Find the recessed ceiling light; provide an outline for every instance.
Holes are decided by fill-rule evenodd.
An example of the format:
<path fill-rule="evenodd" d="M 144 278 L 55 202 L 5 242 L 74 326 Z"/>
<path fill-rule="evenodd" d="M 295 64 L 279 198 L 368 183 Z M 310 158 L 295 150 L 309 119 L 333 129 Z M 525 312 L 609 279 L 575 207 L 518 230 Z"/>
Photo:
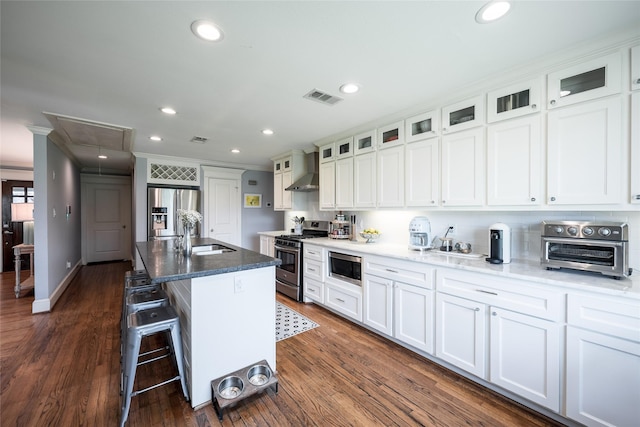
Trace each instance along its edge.
<path fill-rule="evenodd" d="M 194 34 L 198 37 L 204 40 L 209 41 L 219 41 L 223 39 L 224 35 L 221 29 L 212 22 L 207 20 L 196 20 L 191 25 L 191 29 Z"/>
<path fill-rule="evenodd" d="M 233 153 L 240 153 L 240 150 L 238 149 L 231 149 L 230 151 Z"/>
<path fill-rule="evenodd" d="M 162 138 L 158 136 L 157 136 L 154 135 L 149 137 L 150 140 L 158 142 L 158 141 L 162 141 Z"/>
<path fill-rule="evenodd" d="M 160 107 L 160 111 L 166 114 L 171 115 L 175 115 L 177 112 L 173 108 L 169 107 L 162 107 L 161 109 Z"/>
<path fill-rule="evenodd" d="M 271 129 L 263 129 L 262 132 L 264 135 L 273 135 L 274 133 L 275 132 Z"/>
<path fill-rule="evenodd" d="M 493 22 L 507 14 L 510 9 L 511 5 L 509 1 L 499 0 L 493 0 L 483 6 L 476 14 L 475 18 L 477 22 L 482 24 L 487 23 Z"/>
<path fill-rule="evenodd" d="M 350 94 L 358 92 L 360 88 L 357 84 L 351 83 L 346 83 L 341 86 L 340 86 L 339 90 L 343 93 L 348 94 Z"/>

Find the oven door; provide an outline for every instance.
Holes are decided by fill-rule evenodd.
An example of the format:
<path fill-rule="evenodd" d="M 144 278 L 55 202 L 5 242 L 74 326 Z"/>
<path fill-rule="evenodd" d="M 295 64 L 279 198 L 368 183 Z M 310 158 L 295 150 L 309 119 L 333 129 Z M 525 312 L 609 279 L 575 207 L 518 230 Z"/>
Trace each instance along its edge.
<path fill-rule="evenodd" d="M 275 245 L 275 257 L 281 260 L 282 264 L 276 267 L 276 279 L 281 282 L 284 282 L 297 288 L 299 284 L 300 265 L 299 263 L 300 257 L 300 249 L 296 248 L 284 247 Z"/>
<path fill-rule="evenodd" d="M 579 270 L 600 272 L 606 274 L 616 275 L 623 274 L 625 266 L 625 247 L 624 242 L 601 241 L 595 240 L 580 240 L 572 239 L 543 237 L 543 254 L 542 263 L 551 267 L 570 268 Z"/>

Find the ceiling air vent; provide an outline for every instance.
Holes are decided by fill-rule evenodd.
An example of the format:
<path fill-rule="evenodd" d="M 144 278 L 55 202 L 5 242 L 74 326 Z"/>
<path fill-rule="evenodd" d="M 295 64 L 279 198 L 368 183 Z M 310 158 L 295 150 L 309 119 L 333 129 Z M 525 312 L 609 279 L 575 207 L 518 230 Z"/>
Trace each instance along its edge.
<path fill-rule="evenodd" d="M 342 98 L 335 96 L 329 94 L 324 92 L 317 89 L 313 89 L 302 97 L 304 98 L 319 102 L 326 105 L 333 105 L 343 100 Z"/>
<path fill-rule="evenodd" d="M 195 136 L 189 141 L 195 143 L 202 144 L 206 143 L 208 140 L 208 138 L 207 137 Z"/>

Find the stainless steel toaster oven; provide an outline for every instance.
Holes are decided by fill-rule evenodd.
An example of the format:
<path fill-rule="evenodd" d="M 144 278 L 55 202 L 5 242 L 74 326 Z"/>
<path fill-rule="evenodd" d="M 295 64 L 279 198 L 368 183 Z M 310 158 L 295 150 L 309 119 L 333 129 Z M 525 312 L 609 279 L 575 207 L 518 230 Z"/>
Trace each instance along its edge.
<path fill-rule="evenodd" d="M 542 221 L 542 243 L 541 264 L 548 269 L 558 269 L 562 268 L 600 273 L 618 279 L 631 275 L 632 270 L 629 266 L 628 227 L 627 223 L 606 222 Z"/>

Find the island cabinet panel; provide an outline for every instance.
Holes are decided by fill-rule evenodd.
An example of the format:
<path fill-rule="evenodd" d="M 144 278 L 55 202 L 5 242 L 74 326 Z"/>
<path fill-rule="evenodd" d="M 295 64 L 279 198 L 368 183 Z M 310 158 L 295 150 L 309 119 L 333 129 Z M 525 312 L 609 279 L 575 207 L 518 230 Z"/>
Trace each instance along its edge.
<path fill-rule="evenodd" d="M 276 370 L 274 321 L 275 317 L 275 266 L 261 268 L 194 278 L 179 282 L 170 282 L 165 285 L 180 314 L 183 331 L 183 346 L 185 350 L 185 362 L 192 407 L 196 408 L 211 401 L 211 381 L 256 362 L 265 359 L 272 369 Z"/>

